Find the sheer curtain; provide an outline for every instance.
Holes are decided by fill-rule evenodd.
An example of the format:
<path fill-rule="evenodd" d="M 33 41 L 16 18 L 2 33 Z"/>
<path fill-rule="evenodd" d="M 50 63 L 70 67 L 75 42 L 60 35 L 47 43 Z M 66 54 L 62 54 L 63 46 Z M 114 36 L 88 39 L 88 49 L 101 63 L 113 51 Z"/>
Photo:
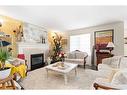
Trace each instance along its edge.
<path fill-rule="evenodd" d="M 85 52 L 87 52 L 89 56 L 91 54 L 90 49 L 90 34 L 81 34 L 83 35 L 78 35 L 70 36 L 70 51 L 79 50 Z"/>

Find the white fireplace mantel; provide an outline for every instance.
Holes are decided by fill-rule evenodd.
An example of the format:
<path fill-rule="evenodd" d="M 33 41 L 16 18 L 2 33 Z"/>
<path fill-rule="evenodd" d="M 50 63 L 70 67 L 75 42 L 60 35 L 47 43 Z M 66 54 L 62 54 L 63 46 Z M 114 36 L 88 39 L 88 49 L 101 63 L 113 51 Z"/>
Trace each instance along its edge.
<path fill-rule="evenodd" d="M 25 54 L 25 57 L 27 61 L 29 71 L 31 67 L 30 63 L 31 65 L 30 61 L 31 63 L 30 59 L 30 55 L 32 54 L 36 54 L 43 53 L 44 55 L 44 61 L 45 61 L 47 57 L 45 56 L 48 54 L 46 54 L 49 49 L 49 48 L 48 44 L 34 43 L 25 43 L 27 42 L 23 43 L 25 42 L 22 42 L 18 43 L 18 53 L 21 54 Z"/>
<path fill-rule="evenodd" d="M 46 51 L 49 47 L 48 44 L 34 43 L 28 42 L 30 43 L 26 42 L 21 42 L 17 43 L 18 45 L 18 53 L 21 54 L 25 52 L 22 50 L 30 48 L 28 49 L 34 49 L 34 48 L 38 49 L 42 49 L 45 50 L 46 48 Z"/>

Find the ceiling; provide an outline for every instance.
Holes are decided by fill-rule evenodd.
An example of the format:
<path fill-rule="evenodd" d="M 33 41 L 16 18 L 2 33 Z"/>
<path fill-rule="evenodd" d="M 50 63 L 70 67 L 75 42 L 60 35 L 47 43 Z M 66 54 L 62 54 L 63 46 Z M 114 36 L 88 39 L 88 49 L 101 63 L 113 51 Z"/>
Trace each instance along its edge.
<path fill-rule="evenodd" d="M 124 21 L 126 25 L 127 19 L 127 6 L 0 6 L 0 14 L 3 15 L 12 17 L 17 19 L 20 20 L 27 22 L 44 27 L 45 27 L 48 29 L 60 31 L 64 31 L 69 30 L 80 28 L 88 27 L 103 24 L 110 23 L 118 21 Z"/>

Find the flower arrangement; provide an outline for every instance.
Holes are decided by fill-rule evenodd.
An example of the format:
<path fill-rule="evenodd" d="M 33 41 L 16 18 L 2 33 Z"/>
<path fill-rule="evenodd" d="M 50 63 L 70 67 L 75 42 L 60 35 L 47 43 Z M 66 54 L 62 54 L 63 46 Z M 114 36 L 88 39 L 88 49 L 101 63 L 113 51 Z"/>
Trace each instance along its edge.
<path fill-rule="evenodd" d="M 51 56 L 52 61 L 55 62 L 59 61 L 60 59 L 59 60 L 59 55 L 62 50 L 61 39 L 62 41 L 62 36 L 57 34 L 57 33 L 54 34 L 56 35 L 52 37 L 53 39 L 53 52 Z"/>
<path fill-rule="evenodd" d="M 65 60 L 66 55 L 67 57 L 66 53 L 62 52 L 60 52 L 59 57 L 62 62 L 66 61 Z"/>

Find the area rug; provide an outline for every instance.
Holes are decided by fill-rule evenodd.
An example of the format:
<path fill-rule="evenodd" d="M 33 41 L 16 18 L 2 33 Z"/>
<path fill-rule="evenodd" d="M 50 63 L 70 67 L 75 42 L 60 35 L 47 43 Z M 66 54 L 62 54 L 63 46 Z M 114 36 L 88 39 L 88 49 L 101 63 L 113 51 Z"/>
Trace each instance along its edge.
<path fill-rule="evenodd" d="M 34 89 L 38 90 L 45 89 L 43 90 L 50 89 L 48 90 L 52 89 L 50 90 L 54 89 L 58 90 L 59 89 L 76 89 L 83 90 L 87 89 L 86 90 L 91 88 L 92 84 L 96 77 L 96 72 L 98 72 L 90 69 L 85 69 L 80 67 L 79 66 L 77 70 L 78 72 L 77 77 L 75 77 L 75 72 L 73 71 L 70 72 L 68 79 L 68 84 L 65 85 L 64 81 L 64 77 L 61 75 L 57 73 L 53 72 L 49 72 L 49 76 L 47 79 L 46 72 L 45 68 L 41 68 L 33 71 L 28 72 L 28 76 L 22 81 L 22 86 L 23 84 L 24 89 Z"/>

